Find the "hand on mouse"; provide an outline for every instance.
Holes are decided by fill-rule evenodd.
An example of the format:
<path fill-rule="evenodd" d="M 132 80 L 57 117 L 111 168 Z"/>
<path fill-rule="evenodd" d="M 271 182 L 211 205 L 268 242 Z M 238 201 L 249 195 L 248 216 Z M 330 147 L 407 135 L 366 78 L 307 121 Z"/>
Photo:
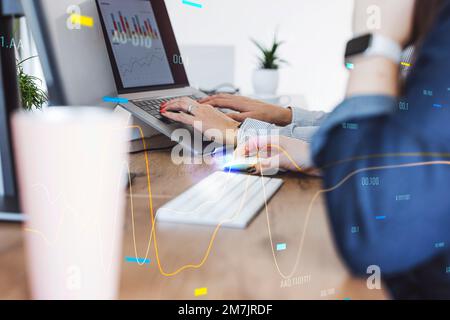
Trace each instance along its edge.
<path fill-rule="evenodd" d="M 309 144 L 303 141 L 283 136 L 258 136 L 250 138 L 247 142 L 239 144 L 235 152 L 235 157 L 241 157 L 258 156 L 258 163 L 252 173 L 259 174 L 273 174 L 280 169 L 282 169 L 301 173 L 310 174 L 312 164 L 310 160 L 310 151 Z"/>

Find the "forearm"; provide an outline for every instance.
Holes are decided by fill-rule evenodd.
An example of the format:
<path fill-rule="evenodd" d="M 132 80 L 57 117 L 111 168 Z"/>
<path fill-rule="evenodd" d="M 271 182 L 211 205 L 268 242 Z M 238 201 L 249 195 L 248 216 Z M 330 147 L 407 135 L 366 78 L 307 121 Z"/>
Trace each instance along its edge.
<path fill-rule="evenodd" d="M 270 115 L 265 121 L 269 122 L 281 127 L 288 126 L 292 124 L 303 127 L 319 126 L 327 117 L 328 113 L 321 111 L 313 111 L 307 110 L 300 108 L 290 106 L 288 107 L 277 107 L 277 110 Z"/>
<path fill-rule="evenodd" d="M 362 95 L 381 95 L 397 97 L 399 94 L 399 67 L 395 62 L 383 57 L 374 57 L 366 58 L 362 57 L 356 61 L 354 69 L 351 71 L 346 94 L 347 97 Z"/>
<path fill-rule="evenodd" d="M 293 107 L 289 110 L 292 110 L 291 123 L 289 123 L 301 127 L 311 127 L 320 126 L 327 118 L 329 114 L 325 112 L 321 111 L 313 111 L 307 110 L 300 108 Z"/>
<path fill-rule="evenodd" d="M 242 142 L 251 137 L 255 136 L 278 135 L 294 138 L 300 140 L 307 142 L 310 142 L 313 135 L 315 134 L 319 127 L 309 126 L 298 126 L 295 122 L 289 125 L 284 127 L 279 127 L 269 123 L 257 120 L 251 119 L 247 119 L 241 126 L 238 132 L 238 143 Z"/>

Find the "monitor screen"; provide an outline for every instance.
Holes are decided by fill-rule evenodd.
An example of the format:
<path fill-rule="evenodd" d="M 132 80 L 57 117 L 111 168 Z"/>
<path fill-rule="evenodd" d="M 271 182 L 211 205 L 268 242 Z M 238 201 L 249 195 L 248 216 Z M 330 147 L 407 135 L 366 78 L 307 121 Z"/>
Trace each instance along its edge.
<path fill-rule="evenodd" d="M 13 109 L 6 104 L 2 97 L 4 97 L 0 91 L 0 163 L 0 181 L 1 185 L 0 190 L 0 196 L 15 197 L 17 196 L 17 190 L 14 159 L 11 137 L 10 118 Z M 2 90 L 1 86 L 0 90 Z"/>
<path fill-rule="evenodd" d="M 3 196 L 5 191 L 4 190 L 3 174 L 2 169 L 3 171 L 2 167 L 2 163 L 1 156 L 0 157 L 0 196 Z"/>
<path fill-rule="evenodd" d="M 104 33 L 119 92 L 128 89 L 158 89 L 163 87 L 168 88 L 180 85 L 187 86 L 187 79 L 183 67 L 176 63 L 179 59 L 174 59 L 179 53 L 178 48 L 163 1 L 137 0 L 97 0 Z"/>
<path fill-rule="evenodd" d="M 6 93 L 6 86 L 3 86 L 2 78 L 7 74 L 0 74 L 0 220 L 19 221 L 24 218 L 19 213 L 19 196 L 17 186 L 15 167 L 11 137 L 10 118 L 11 114 L 14 110 L 11 100 L 3 93 Z M 2 69 L 0 65 L 0 70 Z"/>

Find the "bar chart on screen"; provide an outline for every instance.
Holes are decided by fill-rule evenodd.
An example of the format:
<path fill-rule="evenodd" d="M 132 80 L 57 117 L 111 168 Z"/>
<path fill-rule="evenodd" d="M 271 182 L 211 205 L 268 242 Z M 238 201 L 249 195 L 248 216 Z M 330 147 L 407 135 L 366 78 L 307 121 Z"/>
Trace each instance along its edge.
<path fill-rule="evenodd" d="M 130 43 L 136 46 L 144 46 L 150 49 L 153 40 L 159 40 L 159 35 L 155 26 L 152 27 L 152 23 L 148 17 L 141 17 L 140 20 L 138 13 L 130 17 L 124 17 L 120 11 L 115 14 L 111 12 L 111 19 L 113 27 L 110 32 L 112 33 L 113 44 L 125 44 Z"/>

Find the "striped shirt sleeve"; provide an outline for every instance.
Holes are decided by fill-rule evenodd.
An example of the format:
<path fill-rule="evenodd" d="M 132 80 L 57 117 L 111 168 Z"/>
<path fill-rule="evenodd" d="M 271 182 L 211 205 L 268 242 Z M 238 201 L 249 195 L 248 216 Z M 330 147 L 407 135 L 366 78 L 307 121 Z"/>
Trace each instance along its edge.
<path fill-rule="evenodd" d="M 253 136 L 261 135 L 281 135 L 294 138 L 308 142 L 310 142 L 312 137 L 316 132 L 321 123 L 328 117 L 328 113 L 317 111 L 310 111 L 299 108 L 292 108 L 292 122 L 289 126 L 281 127 L 262 121 L 253 119 L 246 119 L 242 124 L 238 134 L 238 143 L 241 143 Z"/>

